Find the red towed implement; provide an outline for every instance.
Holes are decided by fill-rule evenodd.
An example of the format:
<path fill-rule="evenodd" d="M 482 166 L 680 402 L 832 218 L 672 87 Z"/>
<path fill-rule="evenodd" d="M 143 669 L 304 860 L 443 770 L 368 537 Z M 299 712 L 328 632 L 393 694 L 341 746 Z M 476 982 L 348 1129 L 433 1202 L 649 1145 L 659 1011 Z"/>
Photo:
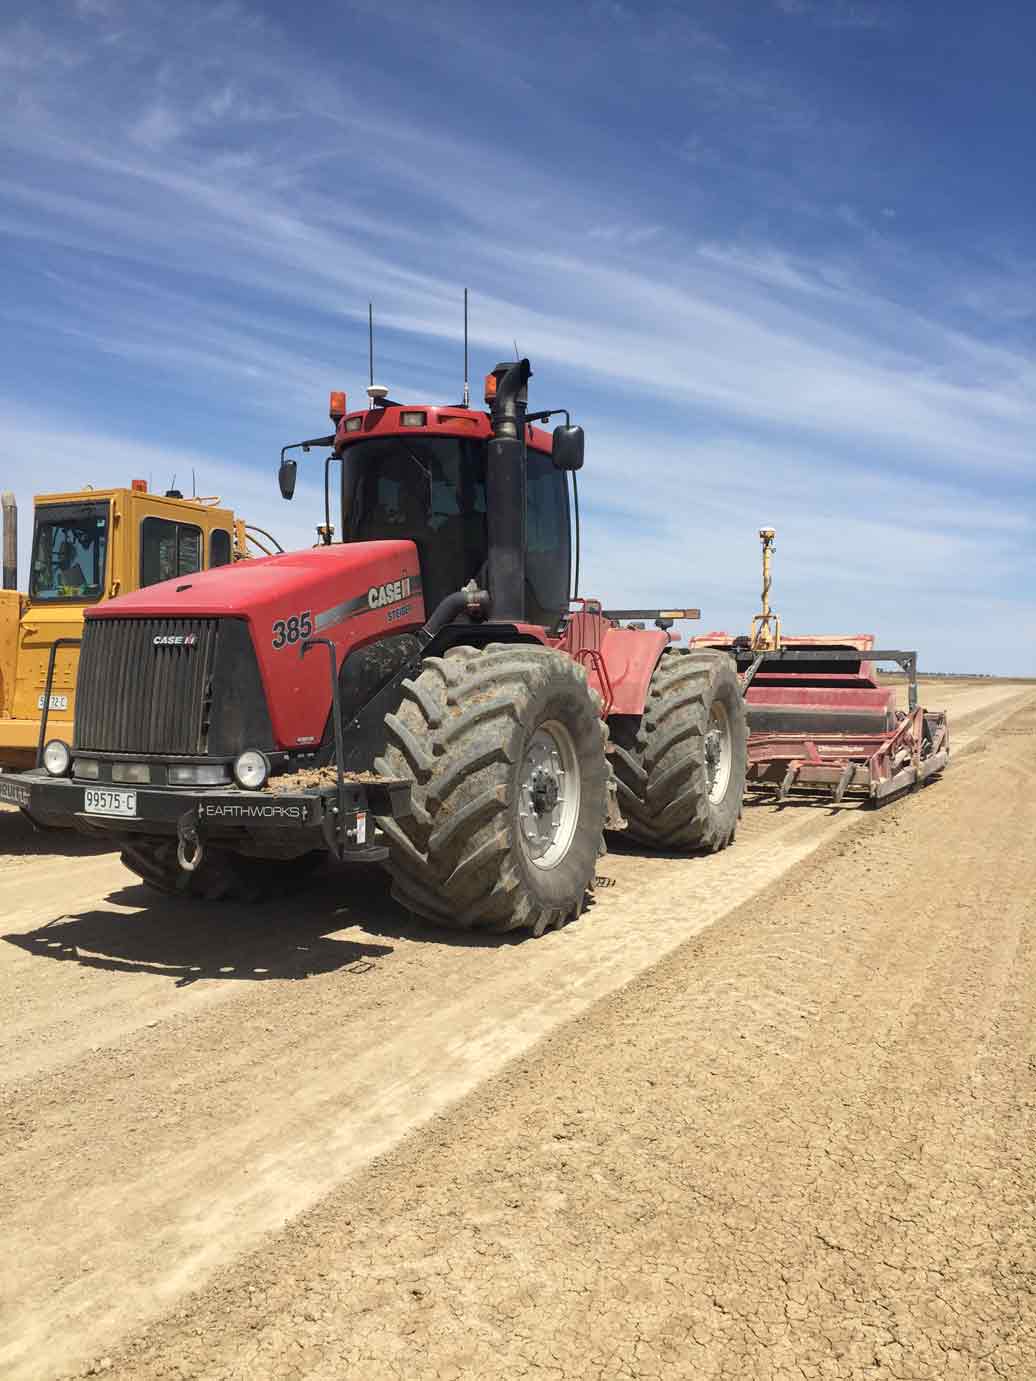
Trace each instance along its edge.
<path fill-rule="evenodd" d="M 839 804 L 850 793 L 876 804 L 901 791 L 915 786 L 945 767 L 950 753 L 946 713 L 922 709 L 918 704 L 916 652 L 875 648 L 873 635 L 782 637 L 779 616 L 768 608 L 774 530 L 760 530 L 763 547 L 763 609 L 753 620 L 752 635 L 734 638 L 725 633 L 712 633 L 690 640 L 693 647 L 725 647 L 736 659 L 745 698 L 750 732 L 747 771 L 749 787 L 774 791 L 782 804 L 795 795 L 822 795 Z M 908 710 L 897 710 L 895 690 L 878 682 L 877 663 L 894 661 L 908 677 Z"/>

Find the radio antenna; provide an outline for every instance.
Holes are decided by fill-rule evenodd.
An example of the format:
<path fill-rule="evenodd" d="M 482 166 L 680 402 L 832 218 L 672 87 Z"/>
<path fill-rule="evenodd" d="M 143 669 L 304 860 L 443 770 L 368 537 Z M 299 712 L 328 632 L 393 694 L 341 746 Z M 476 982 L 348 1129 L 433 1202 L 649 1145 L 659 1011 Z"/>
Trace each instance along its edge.
<path fill-rule="evenodd" d="M 373 322 L 373 310 L 372 303 L 369 303 L 369 384 L 373 385 L 374 381 L 374 345 Z M 373 407 L 373 402 L 369 405 Z"/>
<path fill-rule="evenodd" d="M 470 405 L 469 368 L 468 333 L 468 289 L 464 288 L 464 373 L 463 406 L 466 410 Z"/>

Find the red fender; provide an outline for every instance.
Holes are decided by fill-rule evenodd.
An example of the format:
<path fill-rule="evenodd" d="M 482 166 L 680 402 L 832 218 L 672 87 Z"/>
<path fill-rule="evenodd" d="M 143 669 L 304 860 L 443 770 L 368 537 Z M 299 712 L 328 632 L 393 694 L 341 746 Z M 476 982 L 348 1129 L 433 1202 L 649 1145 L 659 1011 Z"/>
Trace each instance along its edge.
<path fill-rule="evenodd" d="M 641 715 L 645 708 L 649 684 L 662 653 L 671 643 L 668 634 L 661 630 L 643 630 L 620 627 L 603 618 L 598 607 L 588 601 L 589 606 L 571 615 L 561 638 L 554 644 L 586 667 L 590 684 L 602 696 L 602 715 Z"/>

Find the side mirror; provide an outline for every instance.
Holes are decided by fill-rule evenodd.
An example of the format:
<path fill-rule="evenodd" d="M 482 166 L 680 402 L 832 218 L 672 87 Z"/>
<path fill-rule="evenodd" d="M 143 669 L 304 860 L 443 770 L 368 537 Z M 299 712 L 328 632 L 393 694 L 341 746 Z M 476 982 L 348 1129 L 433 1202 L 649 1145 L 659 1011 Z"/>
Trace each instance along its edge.
<path fill-rule="evenodd" d="M 297 475 L 297 461 L 293 459 L 281 459 L 278 476 L 280 491 L 283 499 L 288 500 L 292 499 L 295 491 Z"/>
<path fill-rule="evenodd" d="M 584 433 L 582 427 L 569 425 L 560 425 L 553 430 L 553 444 L 552 457 L 554 468 L 563 471 L 577 471 L 582 468 L 584 461 Z"/>

